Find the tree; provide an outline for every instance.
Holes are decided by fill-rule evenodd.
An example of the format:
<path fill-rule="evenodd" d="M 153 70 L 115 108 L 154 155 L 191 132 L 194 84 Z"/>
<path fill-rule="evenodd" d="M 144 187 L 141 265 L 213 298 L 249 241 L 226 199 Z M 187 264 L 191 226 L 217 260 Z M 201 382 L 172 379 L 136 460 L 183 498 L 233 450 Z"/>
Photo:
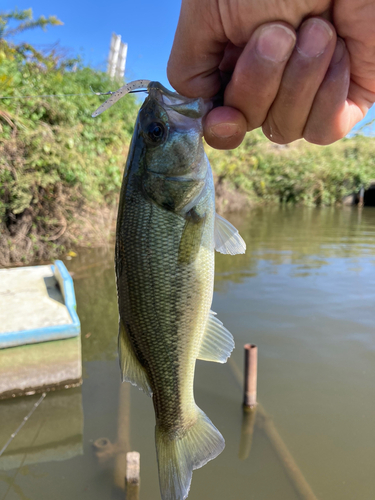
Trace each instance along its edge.
<path fill-rule="evenodd" d="M 48 26 L 55 26 L 64 24 L 55 16 L 51 16 L 47 17 L 41 16 L 37 19 L 33 19 L 33 13 L 31 8 L 26 10 L 20 10 L 16 9 L 9 12 L 0 12 L 0 61 L 5 58 L 12 60 L 18 55 L 27 60 L 33 59 L 45 63 L 51 62 L 51 56 L 47 57 L 30 45 L 31 44 L 23 43 L 16 44 L 12 41 L 13 37 L 28 30 L 36 28 L 41 28 L 45 31 Z M 16 26 L 12 26 L 15 22 Z"/>

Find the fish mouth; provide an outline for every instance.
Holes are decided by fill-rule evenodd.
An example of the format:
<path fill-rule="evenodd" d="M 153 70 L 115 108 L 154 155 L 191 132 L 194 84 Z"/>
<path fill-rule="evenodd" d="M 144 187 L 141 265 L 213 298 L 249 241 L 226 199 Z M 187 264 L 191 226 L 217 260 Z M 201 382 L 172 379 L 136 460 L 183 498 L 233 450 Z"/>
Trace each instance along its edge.
<path fill-rule="evenodd" d="M 189 98 L 185 98 L 177 93 L 170 90 L 165 87 L 159 82 L 155 81 L 151 81 L 148 85 L 147 89 L 149 94 L 153 97 L 157 97 L 159 95 L 165 96 L 167 98 L 171 99 L 172 101 L 176 100 L 183 101 L 188 99 Z"/>
<path fill-rule="evenodd" d="M 187 98 L 177 93 L 170 90 L 165 87 L 159 82 L 151 81 L 148 85 L 147 89 L 150 97 L 156 99 L 159 103 L 163 103 L 167 106 L 179 105 L 184 104 L 188 104 L 196 99 Z"/>
<path fill-rule="evenodd" d="M 204 117 L 212 108 L 213 104 L 211 99 L 207 100 L 200 98 L 191 98 L 185 97 L 164 87 L 161 83 L 152 81 L 148 86 L 149 99 L 154 99 L 167 111 L 174 111 L 184 116 L 195 119 Z"/>

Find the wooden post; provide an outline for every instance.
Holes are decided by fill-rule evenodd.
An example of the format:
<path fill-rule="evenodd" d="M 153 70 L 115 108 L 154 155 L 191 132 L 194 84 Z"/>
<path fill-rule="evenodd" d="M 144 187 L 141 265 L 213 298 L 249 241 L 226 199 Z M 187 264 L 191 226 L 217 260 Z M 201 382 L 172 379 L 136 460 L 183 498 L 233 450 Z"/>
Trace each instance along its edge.
<path fill-rule="evenodd" d="M 117 487 L 123 490 L 124 488 L 124 478 L 127 465 L 127 452 L 131 449 L 130 446 L 130 385 L 127 381 L 120 384 L 119 397 L 118 422 L 117 439 L 116 443 L 117 447 L 114 470 L 114 480 Z"/>
<path fill-rule="evenodd" d="M 140 454 L 137 452 L 128 452 L 126 456 L 126 476 L 125 480 L 126 500 L 139 500 L 140 478 Z"/>
<path fill-rule="evenodd" d="M 245 352 L 245 373 L 244 396 L 244 400 L 243 402 L 244 408 L 254 408 L 257 403 L 257 365 L 258 353 L 257 346 L 253 344 L 247 344 L 244 346 Z"/>
<path fill-rule="evenodd" d="M 359 201 L 358 205 L 359 207 L 363 207 L 364 205 L 364 187 L 362 186 L 360 190 L 359 197 Z"/>

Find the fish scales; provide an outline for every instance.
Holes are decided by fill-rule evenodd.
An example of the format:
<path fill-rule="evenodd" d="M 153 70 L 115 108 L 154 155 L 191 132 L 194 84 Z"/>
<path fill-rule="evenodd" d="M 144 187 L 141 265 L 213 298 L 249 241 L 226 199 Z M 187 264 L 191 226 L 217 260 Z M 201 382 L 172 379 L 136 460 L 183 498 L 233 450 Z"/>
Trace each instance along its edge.
<path fill-rule="evenodd" d="M 189 264 L 180 264 L 178 251 L 186 222 L 182 217 L 159 207 L 129 186 L 118 226 L 120 232 L 122 269 L 130 286 L 119 292 L 120 310 L 126 310 L 127 331 L 136 355 L 147 372 L 152 390 L 156 417 L 163 429 L 169 432 L 175 432 L 191 425 L 196 417 L 194 413 L 193 383 L 195 360 L 198 356 L 199 344 L 205 328 L 212 299 L 214 269 L 213 248 L 201 247 L 195 261 Z M 208 205 L 210 213 L 205 216 L 204 227 L 205 233 L 212 233 L 214 211 L 213 206 L 214 202 L 211 190 L 202 201 L 202 205 Z M 166 380 L 165 385 L 157 384 L 161 380 Z M 131 206 L 131 210 L 125 210 L 128 202 Z M 120 276 L 118 281 L 120 288 L 123 281 Z M 208 241 L 207 245 L 214 245 Z"/>

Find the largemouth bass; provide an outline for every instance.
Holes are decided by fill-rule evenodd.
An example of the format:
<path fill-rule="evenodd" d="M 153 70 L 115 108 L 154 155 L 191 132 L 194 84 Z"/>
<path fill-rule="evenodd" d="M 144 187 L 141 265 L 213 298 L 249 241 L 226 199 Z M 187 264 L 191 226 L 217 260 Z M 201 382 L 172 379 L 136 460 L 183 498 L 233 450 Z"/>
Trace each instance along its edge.
<path fill-rule="evenodd" d="M 189 99 L 169 91 L 157 82 L 149 82 L 148 96 L 141 108 L 136 122 L 122 184 L 117 223 L 115 259 L 120 322 L 119 331 L 119 356 L 123 380 L 131 382 L 152 397 L 156 420 L 155 434 L 161 495 L 164 500 L 183 500 L 188 496 L 193 471 L 217 456 L 224 448 L 224 439 L 212 422 L 196 404 L 194 399 L 193 386 L 196 359 L 225 363 L 234 347 L 233 337 L 211 310 L 214 279 L 214 251 L 233 254 L 245 252 L 245 244 L 235 228 L 215 213 L 214 183 L 210 166 L 202 144 L 202 119 L 208 109 L 206 102 L 201 99 Z"/>

